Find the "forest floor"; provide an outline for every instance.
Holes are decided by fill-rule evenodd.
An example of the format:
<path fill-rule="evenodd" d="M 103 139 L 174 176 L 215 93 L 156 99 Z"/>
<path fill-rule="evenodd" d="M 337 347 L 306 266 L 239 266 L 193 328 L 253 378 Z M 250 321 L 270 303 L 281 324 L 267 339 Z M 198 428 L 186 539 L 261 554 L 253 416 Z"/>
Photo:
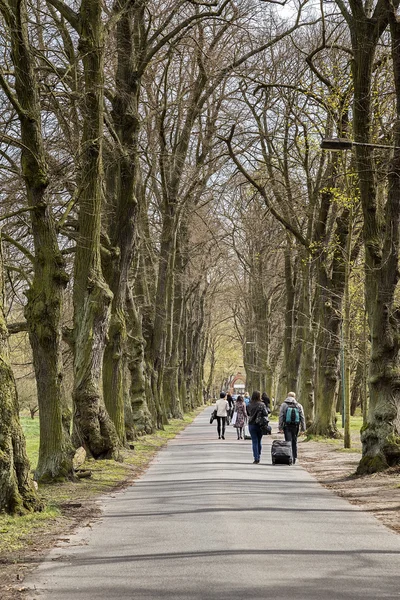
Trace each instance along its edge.
<path fill-rule="evenodd" d="M 128 465 L 123 472 L 115 473 L 112 486 L 104 490 L 98 489 L 97 493 L 87 493 L 87 486 L 79 484 L 68 484 L 63 493 L 63 500 L 58 500 L 57 509 L 52 516 L 43 519 L 42 525 L 31 530 L 15 549 L 3 542 L 10 530 L 15 524 L 10 520 L 0 522 L 0 600 L 22 600 L 25 592 L 24 581 L 26 575 L 36 567 L 48 549 L 62 542 L 68 542 L 68 537 L 77 526 L 91 527 L 91 523 L 100 513 L 98 498 L 103 493 L 111 494 L 121 488 L 126 486 L 139 476 L 154 457 L 154 453 L 164 444 L 170 435 L 155 445 L 147 455 L 142 457 L 140 465 Z M 352 442 L 354 450 L 344 450 L 342 440 L 327 441 L 299 439 L 299 464 L 313 475 L 321 484 L 377 518 L 385 525 L 400 534 L 400 467 L 391 469 L 382 473 L 360 477 L 354 475 L 361 456 L 360 449 L 359 435 L 354 431 Z M 97 464 L 92 468 L 96 471 Z"/>

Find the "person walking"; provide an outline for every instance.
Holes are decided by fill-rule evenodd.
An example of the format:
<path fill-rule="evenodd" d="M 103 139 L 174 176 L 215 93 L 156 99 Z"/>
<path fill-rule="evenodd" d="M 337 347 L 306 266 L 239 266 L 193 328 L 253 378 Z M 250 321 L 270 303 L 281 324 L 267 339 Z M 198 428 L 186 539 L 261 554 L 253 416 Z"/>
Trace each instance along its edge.
<path fill-rule="evenodd" d="M 220 398 L 216 402 L 216 406 L 217 414 L 216 418 L 217 422 L 217 427 L 218 439 L 225 439 L 225 433 L 227 414 L 228 416 L 229 404 L 227 400 L 226 401 L 226 396 L 225 392 L 220 392 Z"/>
<path fill-rule="evenodd" d="M 234 409 L 234 401 L 232 396 L 229 392 L 228 394 L 227 392 L 226 399 L 229 405 L 229 408 L 227 414 L 227 419 L 226 421 L 228 426 L 230 423 L 233 415 Z"/>
<path fill-rule="evenodd" d="M 256 421 L 262 416 L 268 417 L 267 409 L 261 399 L 261 393 L 258 391 L 253 391 L 251 399 L 247 409 L 249 416 L 249 430 L 252 441 L 252 447 L 254 460 L 252 464 L 259 464 L 261 455 L 262 445 L 262 436 L 263 434 L 260 426 Z"/>
<path fill-rule="evenodd" d="M 263 392 L 261 397 L 262 401 L 265 405 L 268 413 L 268 416 L 271 412 L 271 404 L 270 399 L 268 396 L 266 392 Z"/>
<path fill-rule="evenodd" d="M 302 405 L 296 401 L 296 394 L 293 392 L 288 392 L 287 397 L 280 407 L 279 420 L 279 431 L 284 433 L 285 440 L 291 442 L 292 448 L 293 464 L 295 464 L 297 459 L 297 442 L 299 431 L 303 432 L 306 428 L 305 424 L 304 411 Z"/>
<path fill-rule="evenodd" d="M 247 420 L 247 408 L 243 398 L 240 394 L 237 398 L 235 408 L 236 420 L 234 426 L 237 432 L 237 440 L 243 439 L 243 429 Z"/>

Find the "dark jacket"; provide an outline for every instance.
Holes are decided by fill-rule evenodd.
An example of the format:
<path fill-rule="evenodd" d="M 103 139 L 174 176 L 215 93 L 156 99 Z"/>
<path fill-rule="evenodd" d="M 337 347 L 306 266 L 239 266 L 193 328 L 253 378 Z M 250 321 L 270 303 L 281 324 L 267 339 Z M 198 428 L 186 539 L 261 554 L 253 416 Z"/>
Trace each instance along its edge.
<path fill-rule="evenodd" d="M 247 411 L 249 416 L 249 420 L 248 423 L 251 424 L 255 424 L 256 418 L 259 412 L 261 412 L 264 416 L 268 417 L 268 413 L 264 403 L 261 401 L 257 402 L 251 401 L 247 407 Z"/>
<path fill-rule="evenodd" d="M 298 408 L 299 412 L 300 420 L 299 426 L 301 431 L 305 431 L 306 427 L 305 422 L 304 411 L 302 405 L 296 401 L 296 399 L 290 396 L 285 399 L 280 408 L 279 421 L 279 430 L 283 430 L 286 425 L 286 412 L 288 407 L 294 407 Z"/>

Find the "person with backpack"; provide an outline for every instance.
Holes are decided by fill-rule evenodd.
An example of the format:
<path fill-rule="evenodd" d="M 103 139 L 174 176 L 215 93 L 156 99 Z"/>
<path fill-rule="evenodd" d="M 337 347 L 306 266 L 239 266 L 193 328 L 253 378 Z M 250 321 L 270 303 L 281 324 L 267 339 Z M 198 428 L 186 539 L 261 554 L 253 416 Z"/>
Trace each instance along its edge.
<path fill-rule="evenodd" d="M 249 418 L 248 422 L 250 435 L 252 440 L 253 458 L 254 456 L 253 464 L 259 464 L 261 455 L 263 430 L 260 422 L 264 420 L 268 420 L 268 415 L 266 407 L 261 398 L 261 393 L 258 391 L 253 391 L 251 399 L 247 408 Z"/>
<path fill-rule="evenodd" d="M 293 392 L 289 392 L 285 400 L 280 407 L 279 420 L 279 431 L 284 433 L 285 440 L 291 442 L 292 446 L 293 464 L 295 464 L 297 459 L 297 440 L 299 431 L 305 431 L 306 427 L 305 423 L 304 412 L 302 405 L 296 401 L 296 394 Z"/>

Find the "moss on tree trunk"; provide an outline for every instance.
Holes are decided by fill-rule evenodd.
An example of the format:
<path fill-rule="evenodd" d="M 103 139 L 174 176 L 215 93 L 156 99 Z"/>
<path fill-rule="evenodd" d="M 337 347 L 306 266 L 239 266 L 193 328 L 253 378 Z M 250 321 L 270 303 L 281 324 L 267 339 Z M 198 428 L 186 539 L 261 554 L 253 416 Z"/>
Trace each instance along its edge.
<path fill-rule="evenodd" d="M 100 258 L 101 215 L 103 200 L 103 174 L 102 151 L 104 96 L 104 26 L 102 20 L 102 3 L 98 0 L 82 0 L 80 11 L 80 36 L 79 45 L 82 55 L 85 82 L 83 126 L 79 189 L 79 215 L 74 277 L 74 388 L 73 392 L 74 408 L 74 437 L 93 457 L 98 458 L 117 456 L 120 443 L 115 427 L 104 406 L 102 388 L 102 366 L 110 316 L 110 307 L 113 295 L 103 277 Z"/>
<path fill-rule="evenodd" d="M 6 512 L 12 514 L 41 509 L 42 504 L 37 495 L 31 478 L 29 461 L 27 456 L 25 440 L 19 420 L 19 407 L 15 382 L 9 358 L 8 334 L 3 306 L 3 266 L 1 254 L 1 239 L 0 241 L 0 512 Z"/>
<path fill-rule="evenodd" d="M 34 278 L 27 295 L 28 300 L 25 310 L 36 378 L 41 427 L 40 438 L 39 459 L 36 474 L 37 479 L 49 479 L 71 476 L 73 451 L 69 436 L 62 423 L 62 413 L 64 402 L 62 386 L 61 323 L 63 296 L 68 279 L 64 269 L 64 261 L 59 250 L 54 220 L 47 198 L 48 172 L 42 135 L 41 114 L 38 86 L 35 74 L 35 61 L 28 34 L 28 18 L 26 2 L 11 1 L 10 6 L 11 10 L 6 19 L 10 32 L 15 81 L 15 92 L 21 109 L 17 111 L 20 122 L 22 146 L 21 163 L 28 204 L 31 208 L 31 225 L 34 249 Z"/>
<path fill-rule="evenodd" d="M 370 402 L 368 422 L 362 430 L 363 454 L 357 473 L 370 473 L 400 463 L 400 316 L 396 294 L 399 276 L 400 214 L 400 59 L 399 51 L 400 27 L 392 7 L 388 2 L 379 19 L 364 14 L 356 14 L 348 21 L 352 32 L 354 96 L 354 119 L 353 123 L 355 140 L 362 143 L 356 147 L 356 155 L 360 194 L 363 208 L 364 226 L 366 301 L 371 339 L 370 378 L 369 382 Z M 376 171 L 372 149 L 368 145 L 372 140 L 371 122 L 372 118 L 372 98 L 371 93 L 374 56 L 382 33 L 389 24 L 392 44 L 393 73 L 396 93 L 396 119 L 394 125 L 393 154 L 388 173 L 388 182 L 386 203 L 378 199 Z"/>

